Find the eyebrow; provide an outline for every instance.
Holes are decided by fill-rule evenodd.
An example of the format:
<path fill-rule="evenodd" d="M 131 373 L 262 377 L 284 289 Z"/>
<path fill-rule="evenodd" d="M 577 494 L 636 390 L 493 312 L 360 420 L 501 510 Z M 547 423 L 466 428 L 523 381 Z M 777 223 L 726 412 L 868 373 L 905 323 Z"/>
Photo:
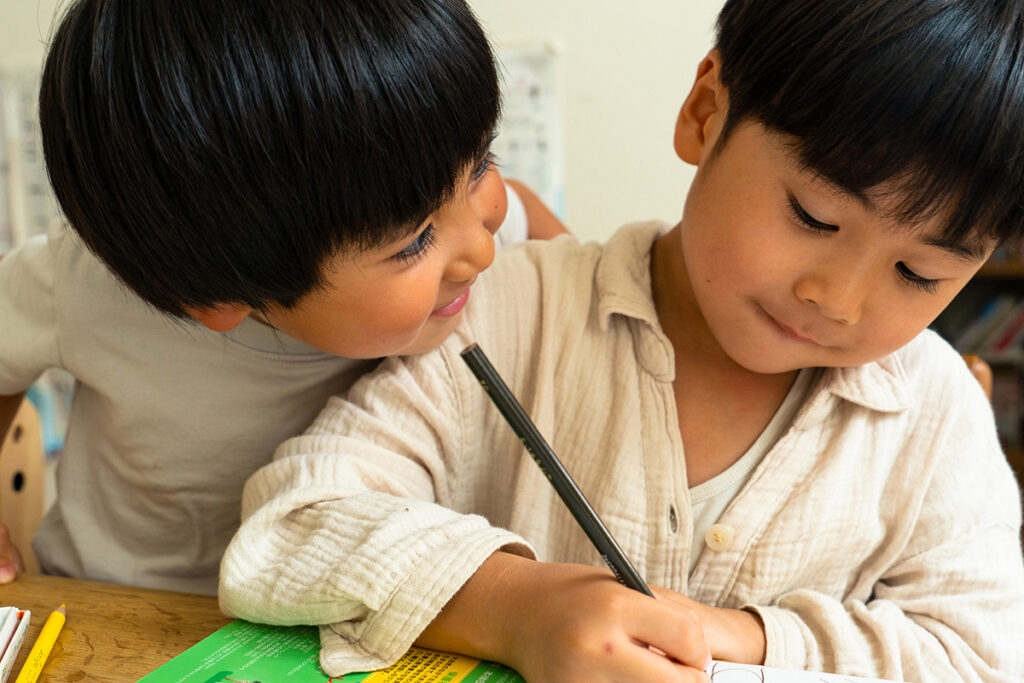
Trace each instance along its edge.
<path fill-rule="evenodd" d="M 972 262 L 984 258 L 988 247 L 983 240 L 953 240 L 940 236 L 925 235 L 921 237 L 921 243 L 927 246 L 941 249 L 961 261 Z M 820 177 L 826 187 L 837 195 L 851 198 L 859 204 L 864 210 L 876 214 L 880 213 L 879 207 L 869 194 L 862 192 L 855 192 L 844 188 L 824 177 Z"/>
<path fill-rule="evenodd" d="M 964 261 L 974 261 L 982 259 L 985 255 L 987 248 L 980 240 L 975 240 L 968 242 L 958 241 L 954 241 L 941 237 L 927 236 L 923 236 L 921 242 L 928 246 L 940 248 L 957 258 Z"/>

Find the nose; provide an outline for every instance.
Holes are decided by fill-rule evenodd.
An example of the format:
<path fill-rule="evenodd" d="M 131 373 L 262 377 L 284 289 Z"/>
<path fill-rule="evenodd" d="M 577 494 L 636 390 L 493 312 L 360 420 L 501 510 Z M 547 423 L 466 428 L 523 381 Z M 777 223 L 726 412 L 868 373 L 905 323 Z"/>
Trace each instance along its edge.
<path fill-rule="evenodd" d="M 794 288 L 795 295 L 802 301 L 815 307 L 821 315 L 831 320 L 850 326 L 857 324 L 861 318 L 866 297 L 870 289 L 870 278 L 861 273 L 856 273 L 848 269 L 830 267 L 822 268 L 799 279 Z"/>
<path fill-rule="evenodd" d="M 498 230 L 506 216 L 507 206 L 506 187 L 500 175 L 493 167 L 483 178 L 475 190 L 471 192 L 466 203 L 461 206 L 461 215 L 455 219 L 467 228 L 461 231 L 456 248 L 455 257 L 450 260 L 445 272 L 445 279 L 454 282 L 461 282 L 469 280 L 488 267 L 493 261 L 495 250 L 494 234 Z"/>
<path fill-rule="evenodd" d="M 450 260 L 446 268 L 444 276 L 446 280 L 454 282 L 462 282 L 470 280 L 482 271 L 489 267 L 493 260 L 495 252 L 495 245 L 492 233 L 485 225 L 479 224 L 471 229 L 463 231 L 456 249 L 455 257 Z"/>

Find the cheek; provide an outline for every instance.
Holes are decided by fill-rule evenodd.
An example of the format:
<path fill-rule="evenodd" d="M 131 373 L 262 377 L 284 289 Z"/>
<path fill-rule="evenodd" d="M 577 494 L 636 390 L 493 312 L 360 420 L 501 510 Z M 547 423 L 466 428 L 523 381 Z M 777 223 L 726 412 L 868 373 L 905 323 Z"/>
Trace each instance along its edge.
<path fill-rule="evenodd" d="M 368 331 L 370 335 L 379 339 L 414 335 L 429 318 L 436 305 L 436 289 L 418 284 L 412 283 L 403 287 L 396 286 L 377 290 L 372 296 L 362 299 L 358 302 L 354 317 L 359 320 L 359 326 Z"/>
<path fill-rule="evenodd" d="M 504 221 L 507 213 L 508 200 L 503 179 L 497 171 L 493 171 L 483 180 L 477 192 L 478 196 L 474 198 L 478 206 L 477 210 L 486 229 L 493 234 L 498 230 Z"/>
<path fill-rule="evenodd" d="M 278 320 L 275 326 L 299 340 L 326 352 L 345 357 L 364 358 L 378 357 L 401 352 L 414 341 L 435 307 L 434 291 L 427 287 L 408 286 L 403 288 L 378 288 L 364 293 L 362 297 L 349 297 L 333 300 L 308 309 L 286 321 Z"/>
<path fill-rule="evenodd" d="M 928 306 L 917 309 L 911 306 L 891 306 L 876 318 L 875 324 L 865 327 L 864 332 L 865 336 L 861 348 L 865 349 L 867 360 L 876 360 L 901 348 L 911 341 L 929 325 L 942 307 Z"/>

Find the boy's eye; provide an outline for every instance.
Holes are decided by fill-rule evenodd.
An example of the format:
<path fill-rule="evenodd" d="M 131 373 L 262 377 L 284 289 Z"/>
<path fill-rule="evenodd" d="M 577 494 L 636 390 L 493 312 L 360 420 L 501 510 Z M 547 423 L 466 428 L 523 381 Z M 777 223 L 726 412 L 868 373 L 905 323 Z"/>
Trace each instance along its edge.
<path fill-rule="evenodd" d="M 432 247 L 436 244 L 436 236 L 434 228 L 432 224 L 428 224 L 410 244 L 400 251 L 395 254 L 393 258 L 403 263 L 411 263 L 428 251 Z"/>
<path fill-rule="evenodd" d="M 934 293 L 937 287 L 938 281 L 932 279 L 924 278 L 918 275 L 903 262 L 897 262 L 896 268 L 899 275 L 904 281 L 929 293 Z"/>
<path fill-rule="evenodd" d="M 488 151 L 474 170 L 471 175 L 471 182 L 476 182 L 482 178 L 497 165 L 495 156 L 493 152 Z"/>
<path fill-rule="evenodd" d="M 829 233 L 837 232 L 839 230 L 838 226 L 822 222 L 811 216 L 799 203 L 791 193 L 788 197 L 788 202 L 790 210 L 794 218 L 808 228 L 816 232 Z"/>

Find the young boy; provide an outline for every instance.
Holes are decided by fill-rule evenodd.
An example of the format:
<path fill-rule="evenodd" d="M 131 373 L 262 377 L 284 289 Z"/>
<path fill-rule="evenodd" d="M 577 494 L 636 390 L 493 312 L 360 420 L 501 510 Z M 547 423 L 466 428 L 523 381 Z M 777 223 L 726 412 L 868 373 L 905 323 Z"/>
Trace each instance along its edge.
<path fill-rule="evenodd" d="M 699 168 L 678 225 L 628 225 L 604 246 L 562 240 L 507 250 L 482 277 L 460 329 L 434 353 L 386 361 L 343 399 L 332 399 L 306 435 L 288 441 L 245 488 L 242 525 L 222 563 L 220 598 L 226 612 L 249 619 L 321 625 L 322 665 L 329 674 L 386 666 L 414 643 L 507 662 L 533 681 L 697 681 L 709 655 L 726 660 L 916 681 L 1018 681 L 1024 679 L 1024 574 L 1019 493 L 997 441 L 990 405 L 956 352 L 926 328 L 1001 242 L 1020 239 L 1024 222 L 1024 9 L 1018 3 L 903 0 L 730 0 L 719 15 L 717 46 L 704 60 L 678 118 L 673 144 L 680 158 Z M 656 601 L 619 585 L 458 355 L 473 340 L 489 355 L 645 579 L 658 587 Z"/>
<path fill-rule="evenodd" d="M 58 496 L 33 545 L 44 572 L 175 590 L 214 593 L 221 554 L 238 524 L 242 485 L 282 441 L 306 428 L 329 396 L 346 388 L 380 356 L 430 350 L 454 328 L 475 277 L 493 259 L 493 234 L 506 216 L 506 196 L 514 206 L 502 232 L 526 238 L 524 208 L 502 182 L 488 150 L 500 107 L 493 57 L 479 25 L 462 0 L 286 1 L 273 2 L 81 0 L 70 7 L 54 37 L 43 75 L 40 110 L 47 166 L 60 203 L 73 228 L 30 243 L 0 260 L 0 410 L 0 436 L 5 432 L 23 391 L 46 367 L 63 367 L 78 379 L 67 441 L 58 469 Z M 521 185 L 535 230 L 559 225 Z M 10 580 L 19 565 L 16 549 L 0 543 L 0 580 Z"/>

